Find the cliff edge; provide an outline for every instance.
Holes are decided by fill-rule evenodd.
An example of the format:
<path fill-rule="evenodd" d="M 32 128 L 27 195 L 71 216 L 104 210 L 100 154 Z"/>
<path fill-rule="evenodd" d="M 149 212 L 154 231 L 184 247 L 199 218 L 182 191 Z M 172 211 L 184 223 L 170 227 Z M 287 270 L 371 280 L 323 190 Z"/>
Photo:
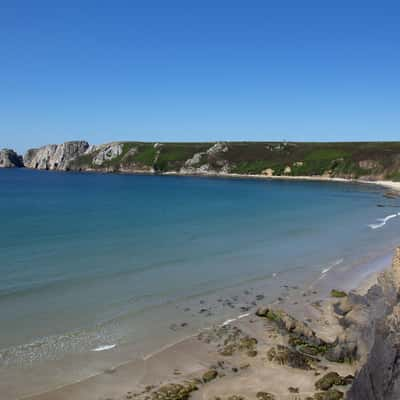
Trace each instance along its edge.
<path fill-rule="evenodd" d="M 379 278 L 378 285 L 370 289 L 369 293 L 374 290 L 378 295 L 372 304 L 370 315 L 370 322 L 369 326 L 365 326 L 363 332 L 370 338 L 369 343 L 370 344 L 365 362 L 357 374 L 353 384 L 347 395 L 347 400 L 396 400 L 400 399 L 400 305 L 399 301 L 400 295 L 400 248 L 398 248 L 393 259 L 392 268 L 384 273 Z M 380 303 L 380 312 L 376 312 L 373 307 Z"/>
<path fill-rule="evenodd" d="M 60 170 L 142 173 L 218 175 L 236 174 L 245 175 L 259 175 L 268 177 L 279 176 L 314 176 L 328 178 L 338 178 L 372 180 L 400 180 L 400 142 L 330 143 L 270 142 L 220 142 L 186 143 L 128 142 L 114 142 L 91 147 L 86 141 L 75 141 L 57 145 L 49 145 L 36 149 L 28 150 L 24 157 L 25 166 L 29 168 Z"/>
<path fill-rule="evenodd" d="M 70 161 L 84 154 L 89 148 L 89 144 L 85 141 L 71 141 L 60 144 L 56 144 L 46 145 L 36 149 L 29 149 L 25 154 L 23 158 L 24 165 L 28 168 L 52 170 L 67 170 Z"/>

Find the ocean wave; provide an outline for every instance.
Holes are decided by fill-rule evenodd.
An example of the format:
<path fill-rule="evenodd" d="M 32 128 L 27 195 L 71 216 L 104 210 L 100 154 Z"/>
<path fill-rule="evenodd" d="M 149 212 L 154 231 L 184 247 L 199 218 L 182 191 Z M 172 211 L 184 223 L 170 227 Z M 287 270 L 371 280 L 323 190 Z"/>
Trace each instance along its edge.
<path fill-rule="evenodd" d="M 231 324 L 231 323 L 246 317 L 250 315 L 250 313 L 243 313 L 245 314 L 241 314 L 235 318 L 229 319 L 228 319 L 221 324 L 220 326 L 225 326 Z"/>
<path fill-rule="evenodd" d="M 96 352 L 98 352 L 112 349 L 116 347 L 116 344 L 112 344 L 110 345 L 106 345 L 100 346 L 91 350 L 91 351 Z"/>
<path fill-rule="evenodd" d="M 383 218 L 381 218 L 377 219 L 378 223 L 374 224 L 369 224 L 368 226 L 372 229 L 377 229 L 381 228 L 390 220 L 397 217 L 398 216 L 400 216 L 400 213 L 396 213 L 398 214 L 392 214 Z"/>
<path fill-rule="evenodd" d="M 321 271 L 321 275 L 325 275 L 327 273 L 334 267 L 343 263 L 343 258 L 339 258 L 341 259 L 336 260 Z"/>
<path fill-rule="evenodd" d="M 28 343 L 8 347 L 0 349 L 0 366 L 29 366 L 36 362 L 61 359 L 65 354 L 80 353 L 86 351 L 101 351 L 110 349 L 116 346 L 116 344 L 110 345 L 103 345 L 101 344 L 115 342 L 115 338 L 103 327 L 98 326 L 92 331 L 80 330 L 58 335 L 51 335 L 44 337 L 38 338 Z"/>

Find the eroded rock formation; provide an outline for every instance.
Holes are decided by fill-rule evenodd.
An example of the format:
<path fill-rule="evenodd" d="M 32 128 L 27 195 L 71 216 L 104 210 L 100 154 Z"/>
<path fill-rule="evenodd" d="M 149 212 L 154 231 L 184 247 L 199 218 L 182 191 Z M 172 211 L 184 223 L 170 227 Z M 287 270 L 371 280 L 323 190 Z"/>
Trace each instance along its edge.
<path fill-rule="evenodd" d="M 1 150 L 0 151 L 0 168 L 5 168 L 22 167 L 24 166 L 23 161 L 21 156 L 20 156 L 14 151 L 10 149 L 3 149 Z"/>
<path fill-rule="evenodd" d="M 28 150 L 24 156 L 24 163 L 26 167 L 36 169 L 59 170 L 67 170 L 70 161 L 85 154 L 89 148 L 89 144 L 85 141 L 71 141 L 56 145 L 48 145 L 35 149 Z"/>
<path fill-rule="evenodd" d="M 366 361 L 360 370 L 347 396 L 347 400 L 395 400 L 400 399 L 400 306 L 399 302 L 400 294 L 400 249 L 397 249 L 393 261 L 392 268 L 380 276 L 378 287 L 381 289 L 380 294 L 378 288 L 371 288 L 375 295 L 375 302 L 369 301 L 372 305 L 370 322 L 369 327 L 365 327 L 364 331 L 369 337 L 370 347 Z"/>

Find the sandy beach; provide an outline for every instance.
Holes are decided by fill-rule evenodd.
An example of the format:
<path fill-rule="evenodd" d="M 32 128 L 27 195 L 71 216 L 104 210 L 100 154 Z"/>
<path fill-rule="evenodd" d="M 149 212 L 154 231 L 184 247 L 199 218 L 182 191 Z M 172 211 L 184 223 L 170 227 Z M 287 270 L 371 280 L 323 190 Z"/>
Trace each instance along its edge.
<path fill-rule="evenodd" d="M 178 172 L 170 172 L 161 173 L 162 175 L 179 176 L 201 176 L 212 177 L 235 178 L 241 178 L 275 180 L 300 181 L 330 182 L 350 183 L 369 184 L 382 186 L 395 191 L 400 191 L 400 182 L 387 180 L 352 179 L 319 175 L 311 176 L 274 175 L 252 174 L 222 173 L 224 172 L 216 173 L 189 174 Z M 131 171 L 126 173 L 132 173 Z"/>
<path fill-rule="evenodd" d="M 312 399 L 317 390 L 316 381 L 330 372 L 337 373 L 344 381 L 337 388 L 342 394 L 348 390 L 355 375 L 365 360 L 365 353 L 361 353 L 350 362 L 337 362 L 315 349 L 332 347 L 345 332 L 340 321 L 344 314 L 334 309 L 339 303 L 346 307 L 347 294 L 344 298 L 331 297 L 330 289 L 339 288 L 337 279 L 326 277 L 306 287 L 286 287 L 286 296 L 277 298 L 275 302 L 267 305 L 268 309 L 275 310 L 297 327 L 291 332 L 275 319 L 264 315 L 261 307 L 232 319 L 152 353 L 142 359 L 126 363 L 85 380 L 34 396 L 25 397 L 24 400 L 73 400 L 172 399 L 229 399 L 233 400 L 244 399 Z M 345 289 L 357 295 L 365 295 L 377 281 L 378 274 L 389 266 L 385 260 L 372 267 L 366 272 L 358 271 L 346 282 Z M 293 336 L 308 342 L 304 332 L 316 340 L 313 344 L 293 345 Z M 296 328 L 302 332 L 296 337 Z M 299 352 L 299 348 L 311 350 Z"/>

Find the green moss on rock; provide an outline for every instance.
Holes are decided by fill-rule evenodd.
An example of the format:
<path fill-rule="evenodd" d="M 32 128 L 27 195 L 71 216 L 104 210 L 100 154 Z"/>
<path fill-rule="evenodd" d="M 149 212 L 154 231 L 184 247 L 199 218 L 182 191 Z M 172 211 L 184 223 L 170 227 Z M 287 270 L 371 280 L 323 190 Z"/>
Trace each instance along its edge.
<path fill-rule="evenodd" d="M 346 297 L 347 295 L 347 293 L 343 291 L 335 289 L 332 289 L 330 293 L 331 297 L 340 298 Z"/>

